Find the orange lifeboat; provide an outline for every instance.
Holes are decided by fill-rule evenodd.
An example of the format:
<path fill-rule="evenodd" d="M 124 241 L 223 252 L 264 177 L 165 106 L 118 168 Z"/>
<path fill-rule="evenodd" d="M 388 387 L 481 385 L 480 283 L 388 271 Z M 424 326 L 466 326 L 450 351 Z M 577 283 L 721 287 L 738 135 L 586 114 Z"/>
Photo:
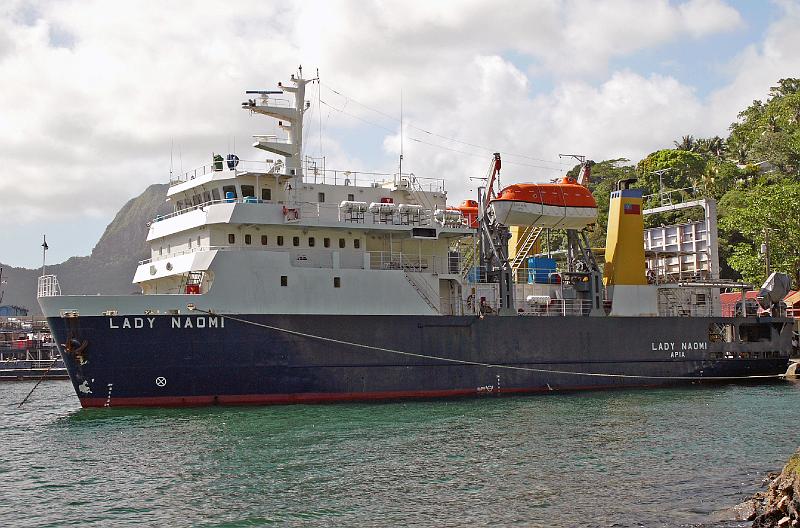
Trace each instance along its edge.
<path fill-rule="evenodd" d="M 567 229 L 581 229 L 596 222 L 597 214 L 597 203 L 590 191 L 573 178 L 566 177 L 559 183 L 532 184 L 532 183 L 511 185 L 502 189 L 498 195 L 490 204 L 498 221 L 505 225 L 534 225 L 540 227 Z"/>
<path fill-rule="evenodd" d="M 472 228 L 478 228 L 478 203 L 474 200 L 465 200 L 459 206 L 450 208 L 448 209 L 460 211 L 468 226 Z"/>

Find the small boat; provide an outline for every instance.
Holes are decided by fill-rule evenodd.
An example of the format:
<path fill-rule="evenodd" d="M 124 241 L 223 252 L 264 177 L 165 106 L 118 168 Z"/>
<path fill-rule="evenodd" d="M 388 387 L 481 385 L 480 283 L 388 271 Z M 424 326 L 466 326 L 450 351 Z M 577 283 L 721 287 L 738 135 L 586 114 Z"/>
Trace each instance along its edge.
<path fill-rule="evenodd" d="M 470 228 L 478 228 L 478 202 L 474 200 L 464 200 L 459 206 L 448 208 L 449 209 L 460 211 L 465 222 Z"/>
<path fill-rule="evenodd" d="M 498 221 L 505 225 L 531 225 L 548 228 L 571 229 L 581 229 L 596 222 L 597 214 L 597 203 L 590 191 L 571 177 L 564 177 L 560 183 L 530 183 L 514 184 L 503 188 L 490 204 Z"/>

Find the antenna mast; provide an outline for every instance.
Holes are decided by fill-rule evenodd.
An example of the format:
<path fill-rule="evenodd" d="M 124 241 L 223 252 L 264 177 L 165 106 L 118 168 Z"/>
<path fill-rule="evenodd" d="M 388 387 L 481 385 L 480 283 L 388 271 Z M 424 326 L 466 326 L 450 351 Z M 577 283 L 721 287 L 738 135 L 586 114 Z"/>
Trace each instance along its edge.
<path fill-rule="evenodd" d="M 399 175 L 401 181 L 402 179 L 402 173 L 403 151 L 403 92 L 401 87 L 400 100 L 400 146 L 399 169 Z"/>

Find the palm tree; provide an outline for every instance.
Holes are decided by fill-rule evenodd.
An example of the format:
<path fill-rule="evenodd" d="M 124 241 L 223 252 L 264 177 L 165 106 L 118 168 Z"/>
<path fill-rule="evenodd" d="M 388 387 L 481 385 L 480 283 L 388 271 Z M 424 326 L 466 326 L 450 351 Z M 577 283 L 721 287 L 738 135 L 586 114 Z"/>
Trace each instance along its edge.
<path fill-rule="evenodd" d="M 715 136 L 708 140 L 708 151 L 718 158 L 721 158 L 726 148 L 725 142 L 720 136 Z"/>
<path fill-rule="evenodd" d="M 680 141 L 674 141 L 675 146 L 677 150 L 694 151 L 696 147 L 695 140 L 692 135 L 684 135 Z"/>

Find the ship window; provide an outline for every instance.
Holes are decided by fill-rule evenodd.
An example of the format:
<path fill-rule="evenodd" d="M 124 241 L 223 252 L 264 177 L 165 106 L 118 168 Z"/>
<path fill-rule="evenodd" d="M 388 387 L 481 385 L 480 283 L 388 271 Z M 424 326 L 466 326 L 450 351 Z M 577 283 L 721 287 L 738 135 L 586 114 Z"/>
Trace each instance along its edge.
<path fill-rule="evenodd" d="M 159 255 L 162 256 L 163 254 L 163 247 L 162 245 L 159 249 Z"/>
<path fill-rule="evenodd" d="M 197 238 L 197 246 L 200 247 L 201 245 L 201 238 L 199 235 Z"/>
<path fill-rule="evenodd" d="M 219 191 L 217 188 L 213 188 L 211 192 L 213 200 L 220 200 L 220 196 Z"/>
<path fill-rule="evenodd" d="M 252 238 L 250 234 L 245 234 L 244 240 L 245 242 L 245 244 L 250 245 L 252 241 Z"/>
<path fill-rule="evenodd" d="M 315 238 L 313 237 L 309 237 L 308 240 L 308 246 L 310 247 L 314 247 L 315 245 Z"/>
<path fill-rule="evenodd" d="M 228 235 L 228 243 L 230 244 L 234 244 L 235 242 L 235 234 L 231 233 L 229 234 Z"/>
<path fill-rule="evenodd" d="M 236 187 L 232 185 L 228 186 L 223 186 L 222 191 L 223 189 L 223 194 L 227 199 L 227 195 L 229 192 L 232 193 L 232 198 L 237 198 L 237 196 Z"/>
<path fill-rule="evenodd" d="M 292 240 L 293 246 L 297 247 L 298 246 L 300 245 L 300 239 L 298 236 L 294 236 Z"/>
<path fill-rule="evenodd" d="M 340 277 L 334 277 L 334 287 L 336 288 L 340 288 L 341 284 L 341 282 Z"/>
<path fill-rule="evenodd" d="M 281 286 L 284 287 L 288 286 L 288 277 L 286 276 L 281 276 L 280 282 L 281 280 Z"/>
<path fill-rule="evenodd" d="M 191 249 L 192 247 L 192 240 L 190 237 L 188 240 L 188 248 Z"/>
<path fill-rule="evenodd" d="M 360 247 L 360 239 L 354 239 L 353 241 L 353 245 L 355 249 L 359 249 Z"/>
<path fill-rule="evenodd" d="M 340 238 L 339 241 L 339 248 L 345 248 L 346 242 L 344 238 Z"/>
<path fill-rule="evenodd" d="M 324 203 L 325 201 L 325 193 L 323 192 L 319 192 L 318 195 L 318 202 L 320 203 Z"/>
<path fill-rule="evenodd" d="M 330 238 L 326 237 L 323 240 L 323 244 L 325 248 L 329 248 L 330 246 Z"/>
<path fill-rule="evenodd" d="M 283 246 L 284 244 L 284 238 L 282 235 L 278 235 L 280 236 L 277 236 L 277 245 L 279 246 Z"/>
<path fill-rule="evenodd" d="M 199 194 L 195 194 L 192 198 L 192 204 L 195 205 L 199 205 L 201 202 L 201 197 Z"/>
<path fill-rule="evenodd" d="M 183 202 L 182 200 L 178 200 L 176 203 L 176 211 L 181 211 L 183 208 Z"/>
<path fill-rule="evenodd" d="M 245 197 L 255 197 L 255 193 L 254 186 L 250 185 L 242 185 L 241 188 L 242 196 Z"/>
<path fill-rule="evenodd" d="M 263 245 L 267 245 L 268 241 L 268 239 L 267 235 L 262 235 L 261 238 L 261 244 Z"/>
<path fill-rule="evenodd" d="M 697 293 L 699 294 L 696 294 L 696 301 L 697 305 L 706 305 L 706 294 L 701 293 Z"/>
<path fill-rule="evenodd" d="M 267 201 L 271 201 L 271 189 L 267 188 L 263 188 L 261 194 L 261 199 Z"/>
<path fill-rule="evenodd" d="M 348 194 L 347 196 L 347 200 L 350 201 L 355 201 L 354 194 Z"/>
<path fill-rule="evenodd" d="M 204 191 L 203 194 L 203 202 L 210 202 L 211 200 L 211 196 L 209 191 Z"/>

